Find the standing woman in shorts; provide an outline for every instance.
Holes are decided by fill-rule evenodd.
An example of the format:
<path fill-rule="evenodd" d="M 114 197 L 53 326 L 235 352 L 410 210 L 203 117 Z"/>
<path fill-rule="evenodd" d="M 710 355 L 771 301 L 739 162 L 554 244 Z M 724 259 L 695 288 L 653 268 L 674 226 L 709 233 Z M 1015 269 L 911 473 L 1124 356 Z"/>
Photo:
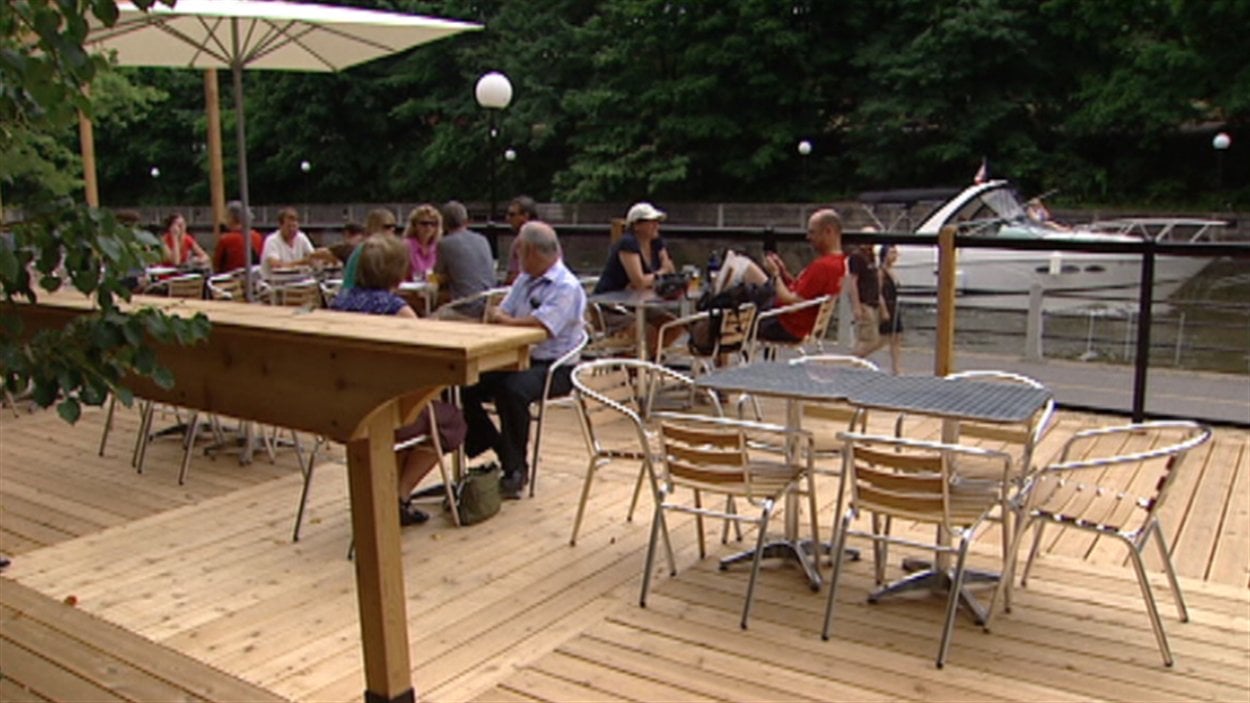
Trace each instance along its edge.
<path fill-rule="evenodd" d="M 879 262 L 881 313 L 879 330 L 882 346 L 888 344 L 890 352 L 891 372 L 895 375 L 900 374 L 900 362 L 903 327 L 901 319 L 901 313 L 898 303 L 898 280 L 894 270 L 894 265 L 898 258 L 898 250 L 894 244 L 883 244 L 879 251 Z"/>

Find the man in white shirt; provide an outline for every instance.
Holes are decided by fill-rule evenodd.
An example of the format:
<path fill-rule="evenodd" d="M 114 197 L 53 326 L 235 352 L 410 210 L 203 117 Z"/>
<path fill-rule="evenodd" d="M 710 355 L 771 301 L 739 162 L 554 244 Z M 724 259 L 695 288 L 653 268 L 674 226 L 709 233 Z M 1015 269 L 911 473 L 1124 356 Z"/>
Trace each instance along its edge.
<path fill-rule="evenodd" d="M 318 249 L 313 246 L 307 235 L 299 229 L 299 217 L 296 209 L 287 207 L 278 212 L 279 228 L 265 239 L 261 256 L 262 274 L 268 278 L 274 271 L 310 265 L 315 261 L 330 261 L 334 256 L 326 249 Z"/>

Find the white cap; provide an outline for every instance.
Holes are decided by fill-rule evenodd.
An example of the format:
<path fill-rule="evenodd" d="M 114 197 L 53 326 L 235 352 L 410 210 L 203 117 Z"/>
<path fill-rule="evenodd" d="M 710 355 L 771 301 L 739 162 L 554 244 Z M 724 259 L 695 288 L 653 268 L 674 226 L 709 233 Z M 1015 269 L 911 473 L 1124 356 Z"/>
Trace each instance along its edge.
<path fill-rule="evenodd" d="M 665 212 L 656 208 L 650 203 L 645 201 L 637 203 L 630 207 L 626 219 L 626 225 L 628 226 L 640 221 L 663 220 L 667 217 Z"/>

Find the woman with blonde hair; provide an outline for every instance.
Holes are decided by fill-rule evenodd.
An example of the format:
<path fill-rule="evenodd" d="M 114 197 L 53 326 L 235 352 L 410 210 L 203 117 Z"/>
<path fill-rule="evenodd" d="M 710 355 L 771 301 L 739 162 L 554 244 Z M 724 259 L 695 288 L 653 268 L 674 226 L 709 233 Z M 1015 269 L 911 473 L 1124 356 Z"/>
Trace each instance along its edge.
<path fill-rule="evenodd" d="M 415 312 L 395 291 L 408 275 L 408 249 L 402 240 L 388 234 L 380 233 L 370 236 L 358 249 L 359 267 L 355 286 L 340 292 L 331 305 L 333 310 L 412 318 L 416 318 Z M 414 422 L 396 430 L 395 442 L 402 443 L 422 435 L 428 435 L 432 427 L 431 412 L 438 431 L 442 451 L 454 451 L 463 443 L 467 430 L 463 414 L 455 405 L 434 399 Z M 399 521 L 404 526 L 423 523 L 430 517 L 411 503 L 411 493 L 422 479 L 437 465 L 438 457 L 428 446 L 398 451 Z"/>
<path fill-rule="evenodd" d="M 424 280 L 434 268 L 437 258 L 437 245 L 443 233 L 441 212 L 432 205 L 422 204 L 413 209 L 408 218 L 408 222 L 403 234 L 409 250 L 410 274 L 413 280 Z"/>

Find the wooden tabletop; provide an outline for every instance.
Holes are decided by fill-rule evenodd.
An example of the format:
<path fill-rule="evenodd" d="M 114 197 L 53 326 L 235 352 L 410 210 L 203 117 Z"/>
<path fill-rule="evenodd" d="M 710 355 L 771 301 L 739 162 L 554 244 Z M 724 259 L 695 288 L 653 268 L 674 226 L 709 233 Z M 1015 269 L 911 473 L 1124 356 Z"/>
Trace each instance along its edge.
<path fill-rule="evenodd" d="M 309 431 L 344 442 L 354 434 L 357 422 L 380 404 L 413 389 L 472 383 L 486 370 L 526 368 L 529 346 L 543 340 L 542 330 L 458 322 L 402 318 L 238 303 L 136 296 L 123 309 L 151 306 L 182 317 L 205 313 L 214 325 L 209 340 L 193 349 L 176 345 L 157 345 L 158 359 L 175 374 L 175 387 L 165 390 L 140 377 L 126 381 L 139 397 Z M 94 310 L 93 302 L 75 291 L 41 295 L 38 305 L 23 306 L 20 313 L 29 330 L 61 326 L 74 317 Z"/>

